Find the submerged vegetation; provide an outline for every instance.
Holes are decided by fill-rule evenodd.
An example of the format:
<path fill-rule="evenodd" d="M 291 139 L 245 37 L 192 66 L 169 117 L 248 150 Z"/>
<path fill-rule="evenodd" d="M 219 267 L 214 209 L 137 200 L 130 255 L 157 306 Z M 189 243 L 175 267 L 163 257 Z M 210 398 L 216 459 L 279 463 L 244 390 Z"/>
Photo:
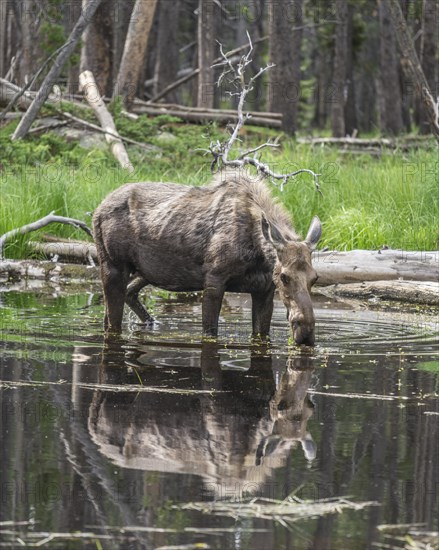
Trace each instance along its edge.
<path fill-rule="evenodd" d="M 80 219 L 90 224 L 93 211 L 107 193 L 128 181 L 172 181 L 195 185 L 206 184 L 211 177 L 210 159 L 203 150 L 212 140 L 224 139 L 224 129 L 213 125 L 206 127 L 188 124 L 165 115 L 153 119 L 143 115 L 135 121 L 129 120 L 116 107 L 113 111 L 120 134 L 148 145 L 148 149 L 128 145 L 129 154 L 137 172 L 131 176 L 118 167 L 102 138 L 92 134 L 93 148 L 85 148 L 77 138 L 67 137 L 61 133 L 49 132 L 17 142 L 9 141 L 16 121 L 0 128 L 0 235 L 11 229 L 30 223 L 54 211 L 59 215 Z M 314 147 L 284 138 L 279 149 L 264 151 L 262 159 L 277 171 L 289 171 L 301 168 L 309 168 L 320 174 L 320 185 L 324 196 L 316 192 L 312 179 L 308 174 L 302 174 L 292 183 L 288 183 L 282 192 L 276 187 L 275 192 L 291 212 L 297 231 L 304 233 L 313 215 L 319 215 L 324 228 L 320 246 L 346 250 L 356 248 L 373 249 L 385 246 L 410 250 L 432 250 L 438 247 L 437 221 L 438 207 L 437 183 L 439 166 L 435 143 L 406 151 L 402 149 L 381 151 L 378 158 L 367 153 L 351 153 L 328 147 Z M 243 131 L 241 147 L 257 146 L 278 134 L 270 130 L 251 127 Z M 6 257 L 22 257 L 30 253 L 25 244 L 27 240 L 38 240 L 38 233 L 32 233 L 6 245 Z M 56 234 L 61 237 L 84 238 L 83 232 L 70 227 L 52 225 L 39 232 Z"/>

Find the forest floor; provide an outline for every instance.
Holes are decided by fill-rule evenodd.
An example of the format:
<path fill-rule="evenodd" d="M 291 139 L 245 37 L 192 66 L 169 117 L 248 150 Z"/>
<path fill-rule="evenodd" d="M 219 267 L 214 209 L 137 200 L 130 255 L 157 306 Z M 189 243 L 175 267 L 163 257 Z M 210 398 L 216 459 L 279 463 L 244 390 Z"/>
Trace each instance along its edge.
<path fill-rule="evenodd" d="M 212 140 L 227 140 L 227 130 L 214 124 L 208 126 L 184 123 L 178 119 L 165 115 L 153 118 L 143 115 L 133 122 L 116 109 L 113 113 L 120 134 L 147 145 L 145 149 L 135 145 L 127 145 L 128 154 L 137 171 L 132 175 L 127 174 L 114 160 L 102 135 L 66 127 L 30 137 L 18 142 L 11 142 L 10 136 L 18 122 L 12 121 L 0 128 L 0 234 L 34 221 L 54 211 L 59 215 L 79 219 L 91 226 L 91 214 L 103 198 L 112 190 L 128 181 L 168 181 L 196 185 L 206 184 L 211 178 L 210 166 L 212 158 L 204 151 Z M 316 190 L 310 174 L 302 174 L 281 190 L 274 187 L 274 192 L 290 211 L 297 231 L 304 234 L 313 216 L 318 214 L 323 224 L 323 235 L 320 246 L 340 250 L 389 248 L 411 250 L 434 250 L 438 248 L 438 195 L 439 165 L 437 146 L 434 139 L 420 142 L 420 146 L 359 152 L 326 145 L 302 144 L 281 134 L 279 149 L 265 149 L 260 158 L 278 172 L 289 172 L 301 168 L 311 169 L 320 174 L 321 195 Z M 85 233 L 68 226 L 55 224 L 5 244 L 5 257 L 12 258 L 35 256 L 26 245 L 28 240 L 38 240 L 38 234 L 49 233 L 57 236 L 84 239 Z M 245 127 L 242 132 L 240 147 L 246 150 L 279 136 L 279 132 L 257 127 Z"/>

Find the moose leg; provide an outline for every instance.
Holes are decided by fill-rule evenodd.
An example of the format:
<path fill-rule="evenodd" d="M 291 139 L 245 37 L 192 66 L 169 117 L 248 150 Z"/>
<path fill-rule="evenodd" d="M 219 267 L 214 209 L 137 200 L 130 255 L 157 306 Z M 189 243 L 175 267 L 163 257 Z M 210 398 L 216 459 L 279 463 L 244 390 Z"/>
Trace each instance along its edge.
<path fill-rule="evenodd" d="M 218 332 L 218 321 L 225 289 L 224 283 L 221 282 L 217 279 L 210 278 L 206 280 L 203 293 L 202 314 L 203 334 L 210 336 L 217 336 Z"/>
<path fill-rule="evenodd" d="M 274 286 L 267 292 L 263 293 L 252 293 L 252 319 L 253 335 L 256 336 L 258 335 L 264 337 L 269 335 L 270 328 L 273 310 Z"/>
<path fill-rule="evenodd" d="M 125 300 L 127 304 L 139 318 L 142 323 L 153 323 L 154 321 L 153 317 L 150 315 L 139 299 L 138 294 L 141 289 L 149 283 L 141 276 L 137 276 L 128 284 L 126 296 Z"/>
<path fill-rule="evenodd" d="M 104 327 L 106 331 L 110 331 L 121 332 L 122 321 L 128 277 L 128 272 L 124 267 L 121 269 L 116 267 L 110 262 L 101 262 L 101 276 L 103 285 L 105 308 Z"/>

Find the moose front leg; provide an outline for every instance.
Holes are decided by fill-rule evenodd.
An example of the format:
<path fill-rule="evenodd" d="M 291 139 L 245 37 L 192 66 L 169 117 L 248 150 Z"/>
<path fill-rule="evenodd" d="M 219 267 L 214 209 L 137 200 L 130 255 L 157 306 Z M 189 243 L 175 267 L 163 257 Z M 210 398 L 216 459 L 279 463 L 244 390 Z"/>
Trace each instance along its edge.
<path fill-rule="evenodd" d="M 270 328 L 273 310 L 273 303 L 275 288 L 273 284 L 269 291 L 261 293 L 262 292 L 256 292 L 252 293 L 252 320 L 253 336 L 258 336 L 265 337 L 269 335 Z"/>
<path fill-rule="evenodd" d="M 202 313 L 202 317 L 203 331 L 204 335 L 213 336 L 217 336 L 218 332 L 218 324 L 222 301 L 224 295 L 225 287 L 224 283 L 211 279 L 206 281 L 205 287 L 203 292 Z"/>

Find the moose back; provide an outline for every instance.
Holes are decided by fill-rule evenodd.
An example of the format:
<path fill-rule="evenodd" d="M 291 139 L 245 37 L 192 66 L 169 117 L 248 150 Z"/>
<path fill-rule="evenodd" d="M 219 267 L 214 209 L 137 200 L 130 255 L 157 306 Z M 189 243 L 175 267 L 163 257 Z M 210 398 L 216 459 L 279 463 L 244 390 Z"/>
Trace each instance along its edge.
<path fill-rule="evenodd" d="M 321 235 L 321 224 L 317 216 L 312 220 L 307 236 L 302 241 L 292 227 L 288 213 L 273 197 L 262 179 L 236 172 L 225 172 L 205 187 L 193 187 L 170 183 L 133 183 L 124 185 L 107 196 L 94 213 L 93 224 L 105 301 L 105 330 L 120 332 L 125 301 L 144 323 L 153 322 L 152 318 L 138 298 L 139 291 L 147 284 L 173 291 L 203 291 L 202 318 L 203 332 L 207 335 L 217 335 L 220 310 L 224 292 L 244 292 L 252 295 L 252 325 L 254 335 L 268 336 L 273 310 L 273 299 L 276 286 L 287 309 L 287 317 L 296 343 L 313 345 L 315 338 L 315 319 L 309 290 L 318 277 L 311 263 L 311 254 Z"/>

